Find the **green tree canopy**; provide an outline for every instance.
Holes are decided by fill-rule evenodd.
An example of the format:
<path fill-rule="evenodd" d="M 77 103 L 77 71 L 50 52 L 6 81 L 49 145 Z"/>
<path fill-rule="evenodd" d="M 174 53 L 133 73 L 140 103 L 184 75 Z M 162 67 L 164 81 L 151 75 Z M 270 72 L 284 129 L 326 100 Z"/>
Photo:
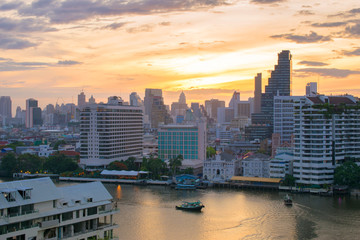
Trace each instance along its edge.
<path fill-rule="evenodd" d="M 206 148 L 206 152 L 207 158 L 214 157 L 216 155 L 216 151 L 213 147 L 209 146 Z"/>
<path fill-rule="evenodd" d="M 289 174 L 287 174 L 286 173 L 285 178 L 282 184 L 285 186 L 295 186 L 295 182 L 296 180 L 294 176 Z"/>
<path fill-rule="evenodd" d="M 4 171 L 7 176 L 12 176 L 13 173 L 18 172 L 19 172 L 20 169 L 19 162 L 15 154 L 13 153 L 7 153 L 2 159 L 0 167 L 2 171 Z"/>
<path fill-rule="evenodd" d="M 69 171 L 74 171 L 79 168 L 77 163 L 72 159 L 62 154 L 57 153 L 56 155 L 50 156 L 44 164 L 44 170 L 46 170 L 50 172 L 58 174 Z"/>
<path fill-rule="evenodd" d="M 335 167 L 334 178 L 334 183 L 340 185 L 346 185 L 350 187 L 360 187 L 360 167 L 353 162 L 352 161 L 348 161 L 336 168 Z"/>

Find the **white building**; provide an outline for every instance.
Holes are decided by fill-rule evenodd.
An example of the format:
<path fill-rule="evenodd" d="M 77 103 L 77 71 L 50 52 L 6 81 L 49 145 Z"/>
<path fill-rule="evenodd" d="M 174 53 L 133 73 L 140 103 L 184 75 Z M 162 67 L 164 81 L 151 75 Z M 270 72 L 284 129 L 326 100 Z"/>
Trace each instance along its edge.
<path fill-rule="evenodd" d="M 240 162 L 235 155 L 222 152 L 221 154 L 217 154 L 214 158 L 207 159 L 204 163 L 203 172 L 203 178 L 212 181 L 219 181 L 217 182 L 225 181 L 231 179 L 231 177 L 235 176 L 239 174 L 239 162 Z"/>
<path fill-rule="evenodd" d="M 269 172 L 270 172 L 269 164 L 270 162 L 269 156 L 259 153 L 255 153 L 255 154 L 243 159 L 241 162 L 242 162 L 242 166 L 243 176 L 250 177 L 256 177 L 269 178 L 270 176 Z"/>
<path fill-rule="evenodd" d="M 359 105 L 354 97 L 349 95 L 341 96 L 327 96 L 319 95 L 315 97 L 304 97 L 295 103 L 294 113 L 295 117 L 294 130 L 295 149 L 294 154 L 294 176 L 298 183 L 313 185 L 329 184 L 333 183 L 334 168 L 342 164 L 346 158 L 360 158 L 360 112 Z"/>
<path fill-rule="evenodd" d="M 114 161 L 119 160 L 117 161 L 125 160 L 129 157 L 141 157 L 143 150 L 143 130 L 142 111 L 140 107 L 128 106 L 122 105 L 122 101 L 117 97 L 109 97 L 108 104 L 95 104 L 84 107 L 80 114 L 80 139 L 81 143 L 80 158 L 80 164 L 90 168 L 102 167 L 107 165 Z"/>
<path fill-rule="evenodd" d="M 273 125 L 274 127 L 273 132 L 275 133 L 279 133 L 280 135 L 280 144 L 287 142 L 287 143 L 291 143 L 292 139 L 292 135 L 294 134 L 294 102 L 299 101 L 299 99 L 304 98 L 300 96 L 274 96 L 274 112 L 273 119 L 274 123 Z"/>
<path fill-rule="evenodd" d="M 99 182 L 88 183 L 62 187 L 56 187 L 50 178 L 39 178 L 35 179 L 0 183 L 0 239 L 13 240 L 46 240 L 69 239 L 73 240 L 88 239 L 92 237 L 95 239 L 102 238 L 114 239 L 113 231 L 118 226 L 113 223 L 113 214 L 118 211 L 112 207 L 112 197 L 103 185 Z"/>
<path fill-rule="evenodd" d="M 294 157 L 293 148 L 279 147 L 278 146 L 275 157 L 270 160 L 270 166 L 269 164 L 270 172 L 270 178 L 282 178 L 284 179 L 286 174 L 288 174 L 292 175 L 293 171 L 293 163 Z"/>
<path fill-rule="evenodd" d="M 316 96 L 317 94 L 317 83 L 315 82 L 309 82 L 308 84 L 307 82 L 306 89 L 306 96 Z"/>

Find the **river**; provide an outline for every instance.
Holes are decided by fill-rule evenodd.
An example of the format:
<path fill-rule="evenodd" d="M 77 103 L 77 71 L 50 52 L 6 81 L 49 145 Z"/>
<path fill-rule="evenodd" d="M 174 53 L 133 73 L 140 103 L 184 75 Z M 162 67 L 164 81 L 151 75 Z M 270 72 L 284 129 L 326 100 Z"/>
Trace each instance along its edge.
<path fill-rule="evenodd" d="M 282 200 L 286 192 L 228 189 L 211 189 L 191 191 L 174 190 L 169 187 L 159 186 L 144 186 L 105 184 L 105 186 L 118 203 L 119 213 L 114 216 L 114 220 L 120 227 L 113 233 L 121 240 L 234 240 L 243 239 L 247 240 L 280 239 L 359 239 L 360 233 L 360 199 L 345 197 L 323 197 L 307 194 L 293 194 L 294 205 L 290 207 L 285 206 Z M 189 201 L 201 200 L 205 206 L 201 213 L 184 212 L 179 210 L 175 210 L 175 206 L 179 204 L 184 200 Z M 58 183 L 58 187 L 75 183 Z"/>
<path fill-rule="evenodd" d="M 120 239 L 135 240 L 163 240 L 167 239 L 178 240 L 189 240 L 196 239 L 203 240 L 268 239 L 357 239 L 360 235 L 360 200 L 348 197 L 321 197 L 308 194 L 301 194 L 293 195 L 294 205 L 290 207 L 285 206 L 282 199 L 286 193 L 274 191 L 233 190 L 227 189 L 211 189 L 191 191 L 182 191 L 160 186 L 142 186 L 105 184 L 105 186 L 118 202 L 120 213 L 115 216 L 115 220 L 120 226 L 115 232 Z M 175 210 L 175 206 L 184 200 L 189 201 L 201 200 L 206 206 L 201 213 L 194 213 Z"/>

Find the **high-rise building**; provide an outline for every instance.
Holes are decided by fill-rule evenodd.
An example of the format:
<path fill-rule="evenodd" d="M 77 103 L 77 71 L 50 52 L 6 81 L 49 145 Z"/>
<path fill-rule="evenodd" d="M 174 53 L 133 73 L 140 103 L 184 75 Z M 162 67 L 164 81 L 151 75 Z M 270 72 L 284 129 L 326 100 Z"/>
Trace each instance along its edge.
<path fill-rule="evenodd" d="M 224 109 L 225 105 L 225 101 L 221 101 L 217 99 L 212 99 L 210 100 L 206 100 L 205 103 L 205 109 L 209 117 L 213 119 L 217 119 L 217 114 L 218 108 L 223 107 Z"/>
<path fill-rule="evenodd" d="M 139 106 L 137 107 L 143 106 L 143 102 L 140 97 L 136 92 L 132 92 L 130 95 L 129 100 L 131 106 Z"/>
<path fill-rule="evenodd" d="M 185 116 L 186 112 L 188 108 L 186 101 L 185 93 L 181 92 L 178 102 L 173 102 L 171 105 L 171 115 L 174 117 L 181 116 Z"/>
<path fill-rule="evenodd" d="M 306 96 L 316 96 L 317 94 L 317 83 L 315 82 L 309 82 L 308 84 L 307 82 L 306 89 Z"/>
<path fill-rule="evenodd" d="M 261 111 L 261 103 L 262 85 L 262 74 L 260 73 L 259 72 L 255 78 L 255 83 L 254 100 L 254 113 L 260 113 Z"/>
<path fill-rule="evenodd" d="M 38 101 L 32 98 L 26 100 L 26 121 L 25 123 L 27 128 L 31 128 L 35 125 L 41 125 L 41 110 L 42 109 L 38 108 Z"/>
<path fill-rule="evenodd" d="M 3 118 L 4 117 L 11 119 L 12 117 L 12 102 L 10 96 L 0 96 L 0 114 Z"/>
<path fill-rule="evenodd" d="M 80 113 L 80 136 L 81 138 L 80 163 L 88 168 L 97 167 L 102 167 L 106 166 L 112 162 L 118 160 L 118 161 L 125 160 L 130 156 L 139 157 L 142 155 L 143 147 L 143 114 L 141 108 L 122 104 L 122 100 L 118 97 L 109 97 L 107 104 L 94 104 L 84 107 Z"/>
<path fill-rule="evenodd" d="M 294 102 L 298 102 L 303 97 L 299 96 L 274 96 L 274 115 L 273 122 L 274 120 L 273 129 L 273 133 L 278 133 L 280 137 L 280 141 L 279 144 L 281 145 L 285 143 L 291 144 L 294 132 Z"/>
<path fill-rule="evenodd" d="M 272 126 L 273 124 L 273 116 L 274 100 L 274 96 L 291 96 L 292 72 L 292 56 L 288 50 L 284 50 L 278 54 L 278 63 L 275 67 L 275 69 L 271 72 L 271 76 L 268 80 L 268 84 L 265 88 L 265 93 L 262 93 L 261 98 L 261 113 L 253 114 L 252 117 L 252 122 L 256 124 L 266 124 Z"/>
<path fill-rule="evenodd" d="M 92 94 L 91 97 L 90 97 L 88 102 L 90 103 L 88 104 L 96 104 L 96 101 L 94 97 L 93 96 Z"/>
<path fill-rule="evenodd" d="M 86 97 L 83 91 L 78 95 L 78 107 L 81 107 L 85 106 L 86 102 Z"/>
<path fill-rule="evenodd" d="M 163 123 L 166 124 L 171 123 L 173 122 L 164 103 L 162 95 L 162 90 L 160 89 L 146 89 L 145 92 L 144 104 L 145 106 L 145 113 L 149 118 L 150 124 L 152 128 L 158 128 L 159 123 Z"/>
<path fill-rule="evenodd" d="M 234 114 L 233 118 L 238 117 L 239 113 L 238 115 L 238 105 L 240 102 L 240 92 L 234 91 L 233 95 L 229 102 L 229 108 L 232 108 L 234 112 Z"/>
<path fill-rule="evenodd" d="M 294 103 L 294 139 L 295 143 L 294 148 L 294 159 L 293 170 L 297 183 L 312 185 L 332 184 L 333 180 L 335 167 L 339 166 L 347 159 L 360 159 L 360 112 L 357 101 L 354 97 L 349 95 L 341 96 L 329 96 L 319 95 L 314 97 L 303 97 Z"/>

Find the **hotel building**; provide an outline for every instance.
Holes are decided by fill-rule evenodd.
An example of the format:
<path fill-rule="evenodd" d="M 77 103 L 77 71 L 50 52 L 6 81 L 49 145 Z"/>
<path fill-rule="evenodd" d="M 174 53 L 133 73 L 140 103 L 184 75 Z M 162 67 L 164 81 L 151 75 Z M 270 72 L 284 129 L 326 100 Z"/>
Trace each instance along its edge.
<path fill-rule="evenodd" d="M 130 157 L 141 157 L 143 150 L 143 116 L 142 109 L 138 107 L 126 105 L 122 105 L 122 100 L 117 97 L 109 97 L 108 104 L 94 104 L 84 107 L 80 114 L 80 139 L 81 137 L 80 164 L 89 168 L 104 167 L 116 160 L 120 161 L 125 160 Z"/>

